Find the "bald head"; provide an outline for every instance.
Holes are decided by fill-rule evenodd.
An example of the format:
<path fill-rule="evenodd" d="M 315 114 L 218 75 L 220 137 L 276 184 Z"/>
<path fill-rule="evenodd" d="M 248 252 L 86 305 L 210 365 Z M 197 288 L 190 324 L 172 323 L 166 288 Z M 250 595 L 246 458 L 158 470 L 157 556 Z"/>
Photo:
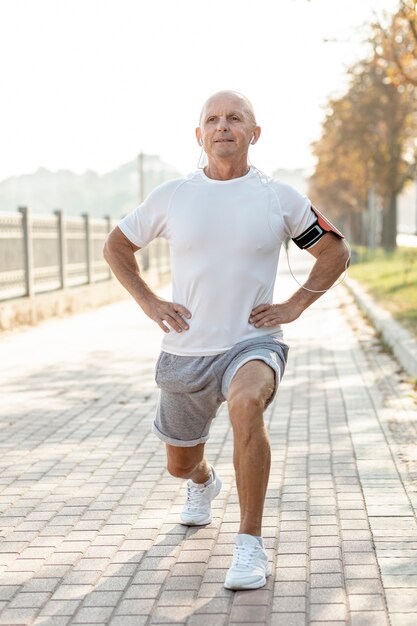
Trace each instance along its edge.
<path fill-rule="evenodd" d="M 208 105 L 217 100 L 227 99 L 234 100 L 239 103 L 242 108 L 248 117 L 253 123 L 254 126 L 256 126 L 256 119 L 253 107 L 251 103 L 247 97 L 240 93 L 232 90 L 223 90 L 217 92 L 209 97 L 203 106 L 200 115 L 199 122 L 200 126 L 203 118 Z"/>

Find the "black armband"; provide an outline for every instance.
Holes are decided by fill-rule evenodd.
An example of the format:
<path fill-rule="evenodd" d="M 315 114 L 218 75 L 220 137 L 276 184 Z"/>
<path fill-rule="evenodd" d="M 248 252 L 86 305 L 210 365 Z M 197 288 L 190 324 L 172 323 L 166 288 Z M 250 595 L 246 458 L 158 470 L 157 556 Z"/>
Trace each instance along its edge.
<path fill-rule="evenodd" d="M 332 232 L 340 238 L 344 238 L 344 235 L 319 212 L 315 207 L 311 205 L 311 209 L 317 218 L 312 225 L 311 225 L 300 235 L 292 239 L 297 246 L 302 249 L 307 249 L 316 243 L 328 232 Z"/>

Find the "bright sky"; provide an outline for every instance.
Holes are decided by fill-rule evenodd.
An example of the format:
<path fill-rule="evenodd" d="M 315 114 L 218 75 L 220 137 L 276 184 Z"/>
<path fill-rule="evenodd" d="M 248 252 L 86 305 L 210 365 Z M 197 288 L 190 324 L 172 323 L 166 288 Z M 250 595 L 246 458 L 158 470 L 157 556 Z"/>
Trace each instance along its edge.
<path fill-rule="evenodd" d="M 12 175 L 29 173 L 42 166 L 53 170 L 67 168 L 79 173 L 91 168 L 102 173 L 133 159 L 140 151 L 157 154 L 184 173 L 195 169 L 200 154 L 194 133 L 202 103 L 212 93 L 221 89 L 234 89 L 247 95 L 252 102 L 263 130 L 261 140 L 251 150 L 251 161 L 269 174 L 276 168 L 308 167 L 313 164 L 309 144 L 319 136 L 327 96 L 340 94 L 346 84 L 345 67 L 364 55 L 362 23 L 372 19 L 376 7 L 394 12 L 398 0 L 273 0 L 0 0 L 0 71 L 2 90 L 0 121 L 0 180 Z"/>

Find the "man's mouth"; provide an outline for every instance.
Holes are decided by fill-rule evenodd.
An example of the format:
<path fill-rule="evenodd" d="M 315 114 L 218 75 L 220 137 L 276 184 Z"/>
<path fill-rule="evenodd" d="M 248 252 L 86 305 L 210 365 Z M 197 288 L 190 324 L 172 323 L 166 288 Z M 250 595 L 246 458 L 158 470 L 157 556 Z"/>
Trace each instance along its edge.
<path fill-rule="evenodd" d="M 231 139 L 218 139 L 220 140 L 215 140 L 216 143 L 228 142 L 232 142 L 235 140 Z"/>

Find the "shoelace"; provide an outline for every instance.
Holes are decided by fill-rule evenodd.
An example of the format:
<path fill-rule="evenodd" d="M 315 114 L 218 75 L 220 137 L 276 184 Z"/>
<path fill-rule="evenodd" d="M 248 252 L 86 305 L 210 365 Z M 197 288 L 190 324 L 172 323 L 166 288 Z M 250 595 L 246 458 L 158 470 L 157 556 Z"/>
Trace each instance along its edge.
<path fill-rule="evenodd" d="M 235 550 L 234 555 L 235 561 L 234 565 L 237 567 L 249 567 L 254 559 L 258 550 L 257 547 L 239 545 L 235 545 L 234 550 Z"/>
<path fill-rule="evenodd" d="M 198 509 L 201 505 L 201 499 L 204 489 L 201 489 L 192 485 L 187 485 L 187 499 L 186 497 L 187 504 L 187 508 L 192 509 Z"/>

